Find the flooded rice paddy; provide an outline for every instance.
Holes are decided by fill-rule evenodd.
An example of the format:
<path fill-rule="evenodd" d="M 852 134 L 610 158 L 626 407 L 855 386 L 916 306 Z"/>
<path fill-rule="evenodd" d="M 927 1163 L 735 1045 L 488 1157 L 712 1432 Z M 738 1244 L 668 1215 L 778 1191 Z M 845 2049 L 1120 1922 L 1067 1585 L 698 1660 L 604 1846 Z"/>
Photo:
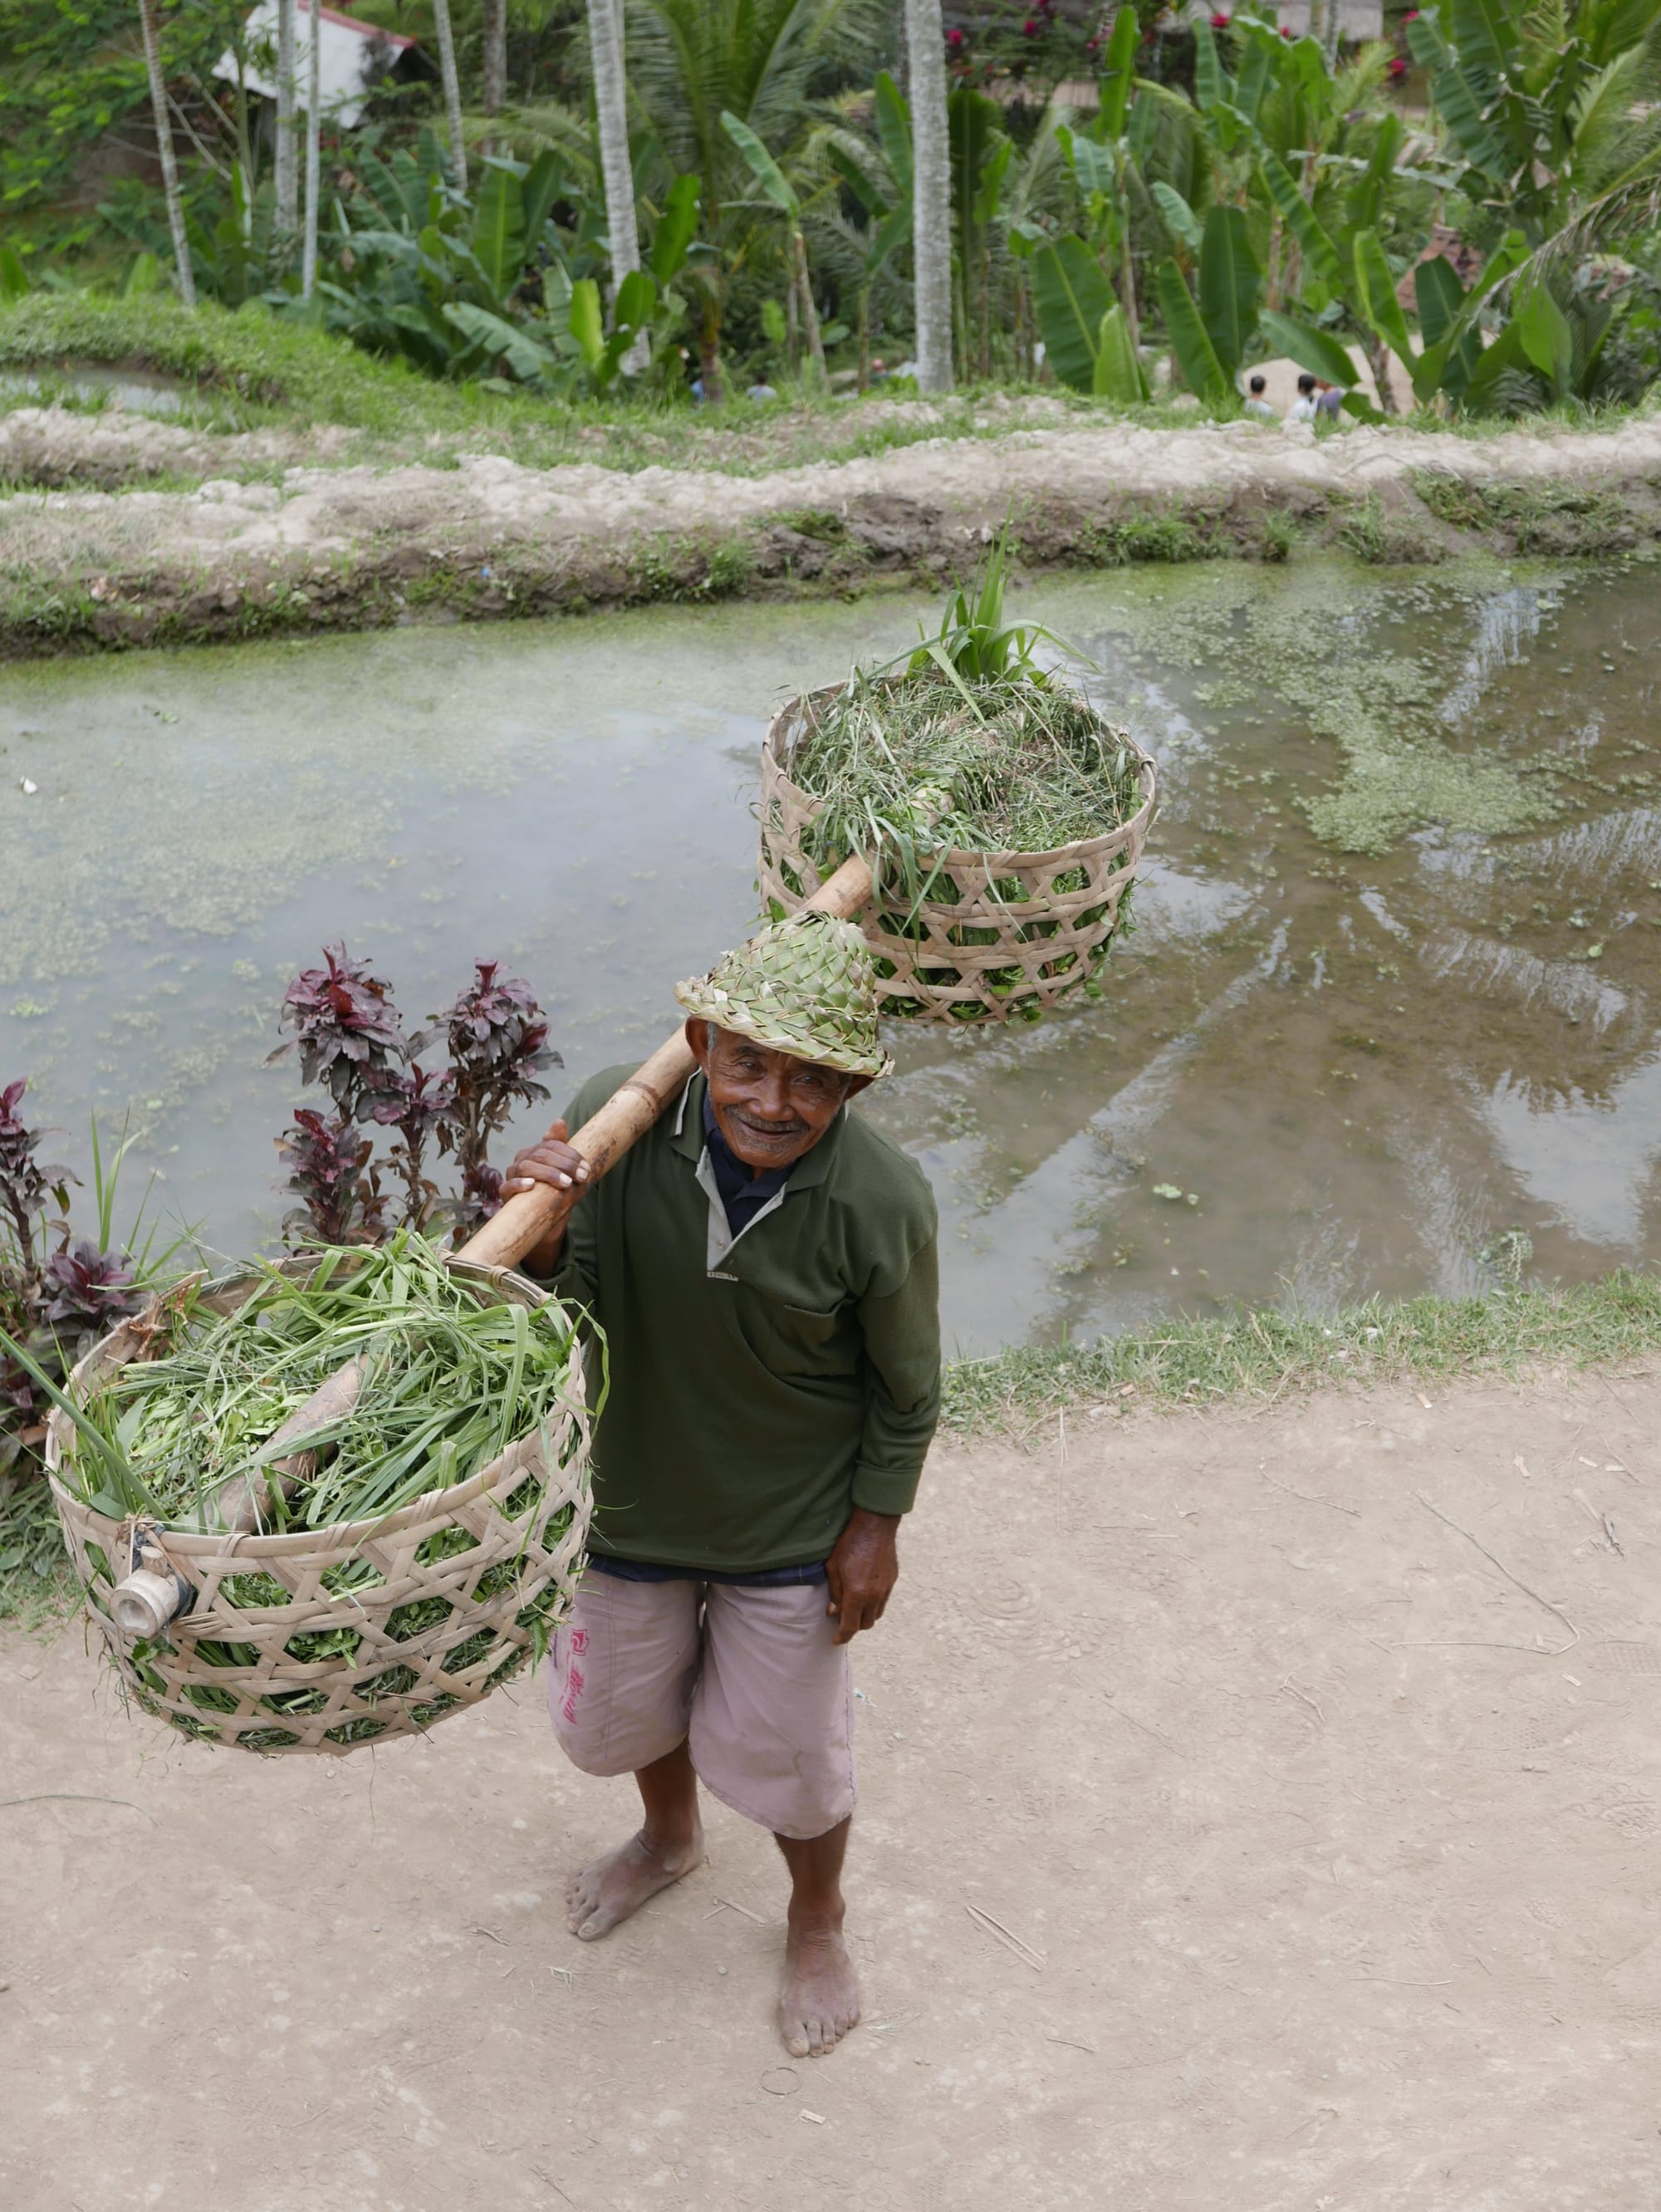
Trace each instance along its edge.
<path fill-rule="evenodd" d="M 1661 750 L 1654 714 L 1657 568 L 1374 571 L 1297 564 L 1123 573 L 1033 589 L 1020 608 L 1079 641 L 1096 665 L 1091 684 L 1160 757 L 1165 793 L 1130 936 L 1114 950 L 1105 997 L 1034 1026 L 969 1035 L 898 1026 L 899 1072 L 867 1109 L 925 1167 L 943 1210 L 945 1326 L 957 1348 L 1115 1331 L 1236 1297 L 1324 1307 L 1372 1293 L 1464 1292 L 1513 1275 L 1570 1281 L 1661 1255 Z M 9 670 L 0 674 L 0 1083 L 27 1073 L 52 1158 L 85 1167 L 88 1115 L 139 1132 L 121 1194 L 130 1204 L 154 1171 L 155 1200 L 227 1254 L 274 1242 L 283 1208 L 272 1140 L 302 1095 L 293 1060 L 265 1066 L 284 982 L 334 937 L 373 957 L 413 1023 L 452 997 L 475 955 L 502 957 L 543 996 L 569 1081 L 650 1048 L 673 1018 L 672 982 L 709 962 L 753 921 L 755 757 L 767 713 L 788 692 L 903 645 L 927 607 L 893 600 L 856 605 L 675 610 L 549 625 L 439 629 Z"/>

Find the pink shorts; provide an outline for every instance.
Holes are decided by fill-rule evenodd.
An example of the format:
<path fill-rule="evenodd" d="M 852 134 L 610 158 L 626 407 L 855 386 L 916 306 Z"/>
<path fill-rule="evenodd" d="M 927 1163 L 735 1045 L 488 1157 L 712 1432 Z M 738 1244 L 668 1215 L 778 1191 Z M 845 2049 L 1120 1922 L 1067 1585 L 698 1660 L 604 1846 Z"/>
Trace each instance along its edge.
<path fill-rule="evenodd" d="M 824 1582 L 775 1586 L 735 1585 L 684 1580 L 645 1583 L 590 1571 L 580 1584 L 567 1620 L 555 1633 L 549 1683 L 549 1710 L 556 1735 L 567 1757 L 585 1773 L 609 1776 L 637 1771 L 687 1742 L 698 1778 L 722 1802 L 777 1834 L 797 1839 L 816 1838 L 847 1818 L 855 1805 L 852 1677 L 848 1647 L 837 1645 Z"/>

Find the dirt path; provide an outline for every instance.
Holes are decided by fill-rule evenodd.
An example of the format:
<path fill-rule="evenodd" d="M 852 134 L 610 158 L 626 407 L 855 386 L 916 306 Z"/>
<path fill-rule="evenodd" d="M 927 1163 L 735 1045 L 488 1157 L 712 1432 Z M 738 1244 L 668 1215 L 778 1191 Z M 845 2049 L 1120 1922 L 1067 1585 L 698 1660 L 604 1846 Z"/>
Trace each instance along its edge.
<path fill-rule="evenodd" d="M 857 1647 L 863 1775 L 851 1925 L 867 1984 L 867 2022 L 834 2059 L 784 2066 L 767 2018 L 784 1891 L 768 1840 L 716 1808 L 710 1865 L 603 1946 L 578 1946 L 558 1909 L 564 1871 L 627 1821 L 627 1793 L 564 1768 L 532 1688 L 377 1755 L 265 1763 L 193 1749 L 118 1711 L 72 1632 L 50 1649 L 9 1637 L 0 2063 L 9 2090 L 0 2185 L 7 2212 L 446 2212 L 455 2207 L 830 2212 L 1648 2212 L 1661 2197 L 1655 2088 L 1661 2063 L 1661 1371 L 1521 1389 L 1490 1381 L 1192 1417 L 1073 1419 L 1029 1449 L 942 1448 L 906 1547 L 906 1579 L 891 1619 Z M 1418 1501 L 1421 1490 L 1552 1608 Z"/>
<path fill-rule="evenodd" d="M 1411 524 L 1409 550 L 1432 557 L 1462 543 L 1512 544 L 1504 527 L 1455 530 L 1430 516 L 1413 489 L 1424 470 L 1479 484 L 1597 483 L 1616 499 L 1597 529 L 1597 550 L 1660 532 L 1661 418 L 1600 432 L 1511 432 L 1480 442 L 1402 429 L 1356 428 L 1317 442 L 1312 431 L 1246 422 L 1173 430 L 1131 427 L 1027 430 L 1000 439 L 933 440 L 861 459 L 740 476 L 653 465 L 632 473 L 583 463 L 537 470 L 496 455 L 463 456 L 455 466 L 291 466 L 276 482 L 216 477 L 194 490 L 15 492 L 0 502 L 0 653 L 189 640 L 317 627 L 363 627 L 440 612 L 483 617 L 736 592 L 849 591 L 949 570 L 1013 507 L 1029 565 L 1083 565 L 1208 550 L 1266 550 L 1269 516 L 1282 513 L 1315 528 L 1373 494 Z M 76 472 L 77 441 L 87 471 L 106 469 L 124 437 L 201 467 L 202 434 L 152 422 L 24 408 L 0 419 L 0 481 Z"/>

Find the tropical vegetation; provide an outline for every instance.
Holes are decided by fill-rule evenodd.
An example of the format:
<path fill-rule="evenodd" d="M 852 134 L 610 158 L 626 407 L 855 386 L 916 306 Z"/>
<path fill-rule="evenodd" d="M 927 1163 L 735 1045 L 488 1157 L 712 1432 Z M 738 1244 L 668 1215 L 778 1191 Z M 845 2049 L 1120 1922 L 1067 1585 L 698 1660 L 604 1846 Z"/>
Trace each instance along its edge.
<path fill-rule="evenodd" d="M 435 379 L 549 399 L 718 404 L 742 392 L 825 391 L 910 375 L 924 392 L 973 381 L 1048 380 L 1123 407 L 1170 392 L 1230 413 L 1258 360 L 1288 357 L 1359 416 L 1491 414 L 1635 399 L 1661 374 L 1661 0 L 1390 0 L 1383 41 L 1347 46 L 1334 7 L 1313 11 L 1321 29 L 1294 38 L 1269 0 L 1202 10 L 1046 0 L 942 9 L 941 0 L 363 0 L 366 26 L 415 33 L 431 65 L 382 76 L 349 130 L 311 95 L 309 11 L 288 0 L 257 10 L 209 0 L 0 0 L 0 296 L 45 289 L 165 293 L 312 326 Z"/>

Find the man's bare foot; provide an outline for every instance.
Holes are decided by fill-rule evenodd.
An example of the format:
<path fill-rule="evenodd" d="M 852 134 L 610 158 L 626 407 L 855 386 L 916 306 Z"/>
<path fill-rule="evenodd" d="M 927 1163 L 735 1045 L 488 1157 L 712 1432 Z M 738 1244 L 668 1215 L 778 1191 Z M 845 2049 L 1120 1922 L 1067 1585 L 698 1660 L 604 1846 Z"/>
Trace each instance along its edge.
<path fill-rule="evenodd" d="M 779 2019 L 785 2045 L 792 2057 L 826 2055 L 861 2018 L 856 1972 L 842 1937 L 839 1916 L 837 1923 L 791 1928 L 787 1939 L 785 1984 L 779 2004 Z"/>
<path fill-rule="evenodd" d="M 627 1842 L 574 1874 L 567 1883 L 568 1926 L 583 1941 L 595 1940 L 637 1911 L 652 1896 L 684 1877 L 701 1863 L 706 1854 L 701 1826 L 695 1825 L 688 1840 L 671 1844 L 654 1843 L 644 1829 Z"/>

